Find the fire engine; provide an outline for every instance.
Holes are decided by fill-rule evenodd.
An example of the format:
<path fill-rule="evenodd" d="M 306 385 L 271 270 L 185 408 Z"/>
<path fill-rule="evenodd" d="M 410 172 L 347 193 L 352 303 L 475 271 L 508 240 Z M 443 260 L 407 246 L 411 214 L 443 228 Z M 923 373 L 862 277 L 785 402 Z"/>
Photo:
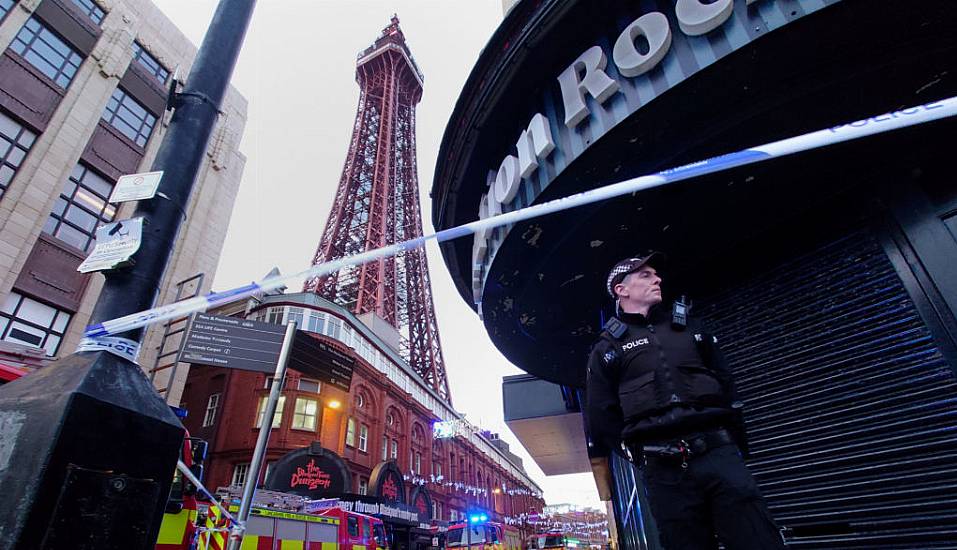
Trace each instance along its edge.
<path fill-rule="evenodd" d="M 517 529 L 511 526 L 495 522 L 483 521 L 470 522 L 470 523 L 458 523 L 450 526 L 446 535 L 446 547 L 474 550 L 522 550 L 521 538 Z"/>

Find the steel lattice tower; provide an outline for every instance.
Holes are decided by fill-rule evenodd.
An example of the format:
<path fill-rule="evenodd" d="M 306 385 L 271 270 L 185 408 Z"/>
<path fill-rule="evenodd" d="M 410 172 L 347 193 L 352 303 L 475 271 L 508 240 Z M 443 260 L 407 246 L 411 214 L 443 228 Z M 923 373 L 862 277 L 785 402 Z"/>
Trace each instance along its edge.
<path fill-rule="evenodd" d="M 349 148 L 331 212 L 327 220 L 313 263 L 326 262 L 421 236 L 422 226 L 417 175 L 415 131 L 415 107 L 422 95 L 423 78 L 407 46 L 397 16 L 393 17 L 374 44 L 358 54 L 356 77 L 360 90 L 358 107 Z M 394 326 L 402 337 L 401 353 L 416 372 L 447 401 L 451 402 L 438 332 L 424 248 L 416 248 L 393 257 L 343 269 L 330 275 L 307 280 L 303 288 L 348 308 L 357 315 L 372 312 Z"/>

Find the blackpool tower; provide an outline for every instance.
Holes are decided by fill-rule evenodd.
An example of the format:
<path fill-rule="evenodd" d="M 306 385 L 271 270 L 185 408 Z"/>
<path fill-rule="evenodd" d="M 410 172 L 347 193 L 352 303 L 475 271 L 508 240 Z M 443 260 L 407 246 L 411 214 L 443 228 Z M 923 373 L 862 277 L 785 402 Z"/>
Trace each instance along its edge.
<path fill-rule="evenodd" d="M 371 46 L 358 55 L 356 75 L 360 94 L 351 140 L 331 211 L 326 223 L 313 263 L 326 262 L 421 236 L 422 226 L 417 175 L 415 131 L 415 108 L 422 95 L 423 77 L 408 48 L 397 17 L 393 16 L 390 23 Z M 410 365 L 444 400 L 451 402 L 435 315 L 425 252 L 422 247 L 392 257 L 342 269 L 334 273 L 306 281 L 304 288 L 349 309 L 356 315 L 373 313 L 397 329 L 402 339 L 401 352 Z"/>

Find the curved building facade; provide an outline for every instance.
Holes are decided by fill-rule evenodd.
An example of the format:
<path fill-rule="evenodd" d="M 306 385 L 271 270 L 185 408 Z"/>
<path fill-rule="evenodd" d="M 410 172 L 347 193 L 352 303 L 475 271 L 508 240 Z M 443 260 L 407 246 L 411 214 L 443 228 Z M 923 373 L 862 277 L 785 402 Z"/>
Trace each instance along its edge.
<path fill-rule="evenodd" d="M 531 436 L 547 424 L 570 426 L 567 417 L 580 411 L 576 390 L 583 386 L 586 354 L 613 308 L 603 289 L 607 270 L 617 259 L 653 248 L 669 255 L 664 286 L 667 300 L 684 294 L 722 342 L 744 395 L 753 451 L 750 465 L 792 546 L 814 548 L 930 546 L 949 540 L 957 509 L 947 496 L 957 477 L 953 432 L 957 429 L 957 322 L 957 190 L 947 156 L 955 121 L 947 119 L 667 185 L 443 244 L 442 252 L 462 297 L 480 313 L 491 339 L 507 358 L 533 376 L 505 381 L 506 418 L 540 464 L 552 460 Z M 433 223 L 439 230 L 612 183 L 817 130 L 883 122 L 939 109 L 941 100 L 957 95 L 957 6 L 943 0 L 900 3 L 833 0 L 567 2 L 521 1 L 510 11 L 475 65 L 446 130 L 435 174 Z M 619 539 L 630 547 L 656 547 L 651 516 L 625 513 L 636 477 L 628 464 L 588 447 L 587 435 L 565 430 L 575 463 L 552 464 L 555 473 L 593 468 L 601 495 L 615 503 Z M 511 399 L 524 385 L 556 384 L 552 401 L 539 408 Z"/>

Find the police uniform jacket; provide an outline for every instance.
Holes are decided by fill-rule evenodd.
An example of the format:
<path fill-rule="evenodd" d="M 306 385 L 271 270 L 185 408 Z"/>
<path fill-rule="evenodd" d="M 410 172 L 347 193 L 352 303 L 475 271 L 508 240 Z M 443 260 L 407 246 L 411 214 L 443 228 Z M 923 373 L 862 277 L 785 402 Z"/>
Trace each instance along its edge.
<path fill-rule="evenodd" d="M 591 351 L 587 367 L 586 414 L 591 439 L 611 449 L 617 449 L 621 441 L 635 445 L 661 442 L 712 429 L 727 428 L 744 452 L 748 451 L 734 383 L 729 369 L 713 336 L 701 330 L 700 323 L 692 317 L 684 330 L 672 328 L 670 316 L 653 308 L 648 317 L 640 314 L 620 313 L 618 318 L 627 328 L 617 339 L 606 330 Z"/>

